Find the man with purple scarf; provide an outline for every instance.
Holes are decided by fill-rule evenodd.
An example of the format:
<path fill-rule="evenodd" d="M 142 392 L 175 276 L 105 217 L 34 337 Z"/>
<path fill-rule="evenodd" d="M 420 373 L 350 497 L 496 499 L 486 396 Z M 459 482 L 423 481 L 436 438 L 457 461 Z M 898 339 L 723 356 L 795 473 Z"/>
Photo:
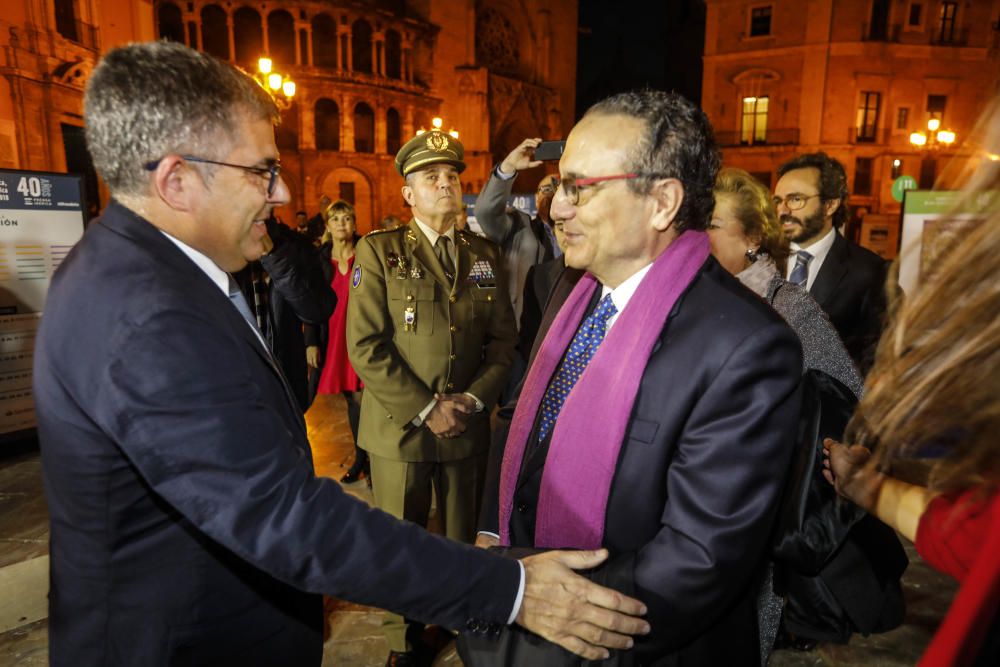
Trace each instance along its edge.
<path fill-rule="evenodd" d="M 770 531 L 794 446 L 800 402 L 801 349 L 795 335 L 778 315 L 711 258 L 705 232 L 713 207 L 712 187 L 721 161 L 705 114 L 679 95 L 647 90 L 614 96 L 592 107 L 570 133 L 560 165 L 560 185 L 552 205 L 552 217 L 565 223 L 567 269 L 555 287 L 532 352 L 529 370 L 516 400 L 507 437 L 493 457 L 477 545 L 514 551 L 608 548 L 611 558 L 589 575 L 595 581 L 645 601 L 652 630 L 632 650 L 612 653 L 608 665 L 760 665 L 755 601 Z M 510 628 L 497 639 L 464 639 L 459 646 L 467 665 L 576 664 L 578 658 L 536 636 Z"/>

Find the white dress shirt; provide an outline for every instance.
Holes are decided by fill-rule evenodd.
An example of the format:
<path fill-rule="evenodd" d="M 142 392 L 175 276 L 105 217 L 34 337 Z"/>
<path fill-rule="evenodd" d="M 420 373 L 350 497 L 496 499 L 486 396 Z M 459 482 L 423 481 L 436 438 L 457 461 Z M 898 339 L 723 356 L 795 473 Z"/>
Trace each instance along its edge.
<path fill-rule="evenodd" d="M 803 247 L 794 242 L 790 243 L 791 254 L 787 263 L 785 279 L 789 281 L 796 262 L 796 255 L 799 250 L 806 250 L 813 258 L 807 267 L 808 275 L 804 288 L 810 290 L 820 269 L 834 242 L 837 232 L 836 228 L 832 228 L 825 236 L 818 241 L 807 247 Z"/>

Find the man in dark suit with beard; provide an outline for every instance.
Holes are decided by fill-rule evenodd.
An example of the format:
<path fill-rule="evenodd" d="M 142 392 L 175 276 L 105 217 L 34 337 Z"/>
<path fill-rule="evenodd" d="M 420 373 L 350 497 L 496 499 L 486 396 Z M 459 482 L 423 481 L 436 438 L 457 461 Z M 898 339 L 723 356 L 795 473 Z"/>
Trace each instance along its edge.
<path fill-rule="evenodd" d="M 847 240 L 838 232 L 848 217 L 848 193 L 846 173 L 840 162 L 820 152 L 800 156 L 782 165 L 778 171 L 779 179 L 775 188 L 774 201 L 786 235 L 792 243 L 785 279 L 806 288 L 827 314 L 863 375 L 872 365 L 876 345 L 881 334 L 885 309 L 884 288 L 888 264 L 874 253 Z"/>
<path fill-rule="evenodd" d="M 502 450 L 493 462 L 477 545 L 510 548 L 513 553 L 543 549 L 608 547 L 611 557 L 590 575 L 595 580 L 648 603 L 652 634 L 637 639 L 634 651 L 614 655 L 615 665 L 760 665 L 755 592 L 764 565 L 770 530 L 795 442 L 800 399 L 801 350 L 797 338 L 780 317 L 711 258 L 705 231 L 713 206 L 712 188 L 720 161 L 706 116 L 683 97 L 652 90 L 614 96 L 592 107 L 570 133 L 560 164 L 560 186 L 551 205 L 553 218 L 564 222 L 566 270 L 551 295 Z M 577 664 L 577 659 L 556 646 L 514 630 L 494 640 L 464 639 L 461 648 L 467 665 Z"/>
<path fill-rule="evenodd" d="M 642 605 L 589 583 L 569 570 L 602 562 L 603 553 L 558 554 L 546 560 L 508 561 L 432 535 L 346 496 L 335 481 L 315 476 L 305 426 L 297 403 L 270 353 L 231 274 L 262 255 L 266 217 L 290 198 L 280 170 L 273 128 L 279 114 L 272 98 L 248 76 L 229 65 L 173 42 L 128 45 L 108 52 L 88 80 L 84 107 L 88 147 L 114 199 L 61 265 L 53 280 L 36 344 L 34 387 L 45 485 L 51 520 L 50 658 L 53 665 L 319 665 L 322 657 L 322 593 L 388 608 L 446 627 L 487 634 L 514 620 L 595 659 L 647 626 L 635 617 Z"/>

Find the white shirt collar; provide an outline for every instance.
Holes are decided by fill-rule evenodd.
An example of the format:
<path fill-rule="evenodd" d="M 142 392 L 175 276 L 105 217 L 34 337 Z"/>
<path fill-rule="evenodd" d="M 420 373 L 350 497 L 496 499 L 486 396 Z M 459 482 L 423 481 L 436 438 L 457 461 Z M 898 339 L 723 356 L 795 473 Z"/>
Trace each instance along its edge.
<path fill-rule="evenodd" d="M 804 250 L 812 256 L 808 266 L 808 277 L 806 285 L 807 290 L 811 288 L 834 242 L 837 232 L 836 228 L 832 228 L 825 236 L 818 241 L 807 248 L 803 248 L 796 243 L 790 243 L 791 255 L 787 264 L 785 279 L 790 279 L 793 270 L 795 265 L 795 255 L 800 250 Z"/>
<path fill-rule="evenodd" d="M 434 246 L 441 234 L 424 223 L 415 217 L 413 219 L 419 228 L 427 238 L 432 246 Z M 452 247 L 454 247 L 455 239 L 455 226 L 453 223 L 443 235 L 447 237 L 452 243 Z"/>
<path fill-rule="evenodd" d="M 652 262 L 636 272 L 624 281 L 614 289 L 602 284 L 602 292 L 601 299 L 609 294 L 616 309 L 616 314 L 608 319 L 606 326 L 606 330 L 610 328 L 621 314 L 636 291 L 644 278 L 652 266 Z"/>
<path fill-rule="evenodd" d="M 202 253 L 186 244 L 162 230 L 160 230 L 163 235 L 173 243 L 207 275 L 221 290 L 228 298 L 229 292 L 230 277 L 228 273 L 216 265 L 212 260 Z"/>

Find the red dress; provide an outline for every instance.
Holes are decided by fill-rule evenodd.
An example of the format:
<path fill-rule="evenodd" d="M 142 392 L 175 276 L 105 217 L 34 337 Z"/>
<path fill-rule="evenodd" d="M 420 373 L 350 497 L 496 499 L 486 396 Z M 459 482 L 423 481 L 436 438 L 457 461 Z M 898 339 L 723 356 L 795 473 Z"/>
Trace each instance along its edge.
<path fill-rule="evenodd" d="M 945 618 L 919 663 L 921 667 L 938 667 L 973 664 L 987 634 L 993 626 L 1000 606 L 1000 492 L 977 503 L 969 491 L 957 496 L 939 496 L 932 501 L 920 519 L 915 544 L 918 553 L 933 567 L 958 579 L 962 583 Z"/>
<path fill-rule="evenodd" d="M 338 269 L 337 261 L 331 258 L 333 269 L 333 275 L 331 286 L 337 296 L 337 305 L 329 320 L 328 327 L 327 345 L 323 367 L 318 386 L 318 393 L 331 394 L 362 389 L 363 385 L 350 363 L 347 352 L 346 329 L 347 306 L 350 290 L 350 277 L 354 259 L 353 255 L 348 261 L 347 272 L 342 274 Z"/>

